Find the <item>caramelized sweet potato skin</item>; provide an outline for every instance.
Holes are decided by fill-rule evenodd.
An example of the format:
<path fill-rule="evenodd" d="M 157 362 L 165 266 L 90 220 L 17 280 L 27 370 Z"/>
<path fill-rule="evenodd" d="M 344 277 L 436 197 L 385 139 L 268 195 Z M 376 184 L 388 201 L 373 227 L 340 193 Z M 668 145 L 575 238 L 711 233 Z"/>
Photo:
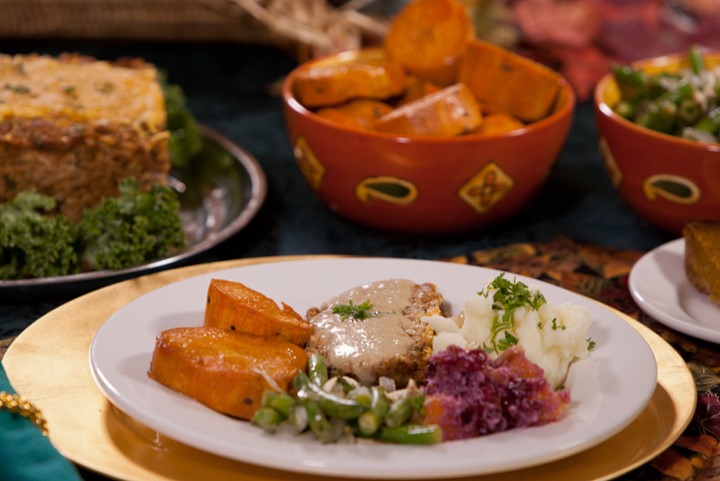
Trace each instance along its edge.
<path fill-rule="evenodd" d="M 337 123 L 351 127 L 369 130 L 373 130 L 377 120 L 392 110 L 391 106 L 378 100 L 366 99 L 357 99 L 336 107 L 329 107 L 323 108 L 317 111 L 317 115 Z"/>
<path fill-rule="evenodd" d="M 300 102 L 307 108 L 313 108 L 337 105 L 358 98 L 366 98 L 382 100 L 399 94 L 405 90 L 405 71 L 402 65 L 387 58 L 362 61 L 343 62 L 334 64 L 322 64 L 311 68 L 299 75 L 294 84 L 295 94 Z"/>
<path fill-rule="evenodd" d="M 311 334 L 313 327 L 288 305 L 282 303 L 282 309 L 273 300 L 241 283 L 219 279 L 212 279 L 209 285 L 204 317 L 204 327 L 216 327 L 261 336 L 276 336 L 291 343 L 303 346 Z"/>
<path fill-rule="evenodd" d="M 263 392 L 267 389 L 287 389 L 295 374 L 307 367 L 307 355 L 300 346 L 275 338 L 266 338 L 213 327 L 180 327 L 161 332 L 157 337 L 152 359 L 148 373 L 149 377 L 219 412 L 243 419 L 250 419 L 260 405 Z"/>
<path fill-rule="evenodd" d="M 390 56 L 405 66 L 408 71 L 441 87 L 449 86 L 456 82 L 458 62 L 470 40 L 475 34 L 467 9 L 457 0 L 411 0 L 391 21 L 384 41 L 384 45 Z"/>
<path fill-rule="evenodd" d="M 501 112 L 497 112 L 491 114 L 485 115 L 481 123 L 474 133 L 483 134 L 494 134 L 503 133 L 522 128 L 526 125 L 518 119 L 508 114 Z"/>
<path fill-rule="evenodd" d="M 472 94 L 464 84 L 456 84 L 397 108 L 377 121 L 375 130 L 391 133 L 406 135 L 452 136 L 470 132 L 478 127 L 482 118 L 480 109 Z"/>
<path fill-rule="evenodd" d="M 537 121 L 549 114 L 559 91 L 560 77 L 557 73 L 538 63 L 485 41 L 474 38 L 468 45 L 461 62 L 457 79 L 468 86 L 484 110 L 492 112 L 506 112 L 525 122 Z"/>

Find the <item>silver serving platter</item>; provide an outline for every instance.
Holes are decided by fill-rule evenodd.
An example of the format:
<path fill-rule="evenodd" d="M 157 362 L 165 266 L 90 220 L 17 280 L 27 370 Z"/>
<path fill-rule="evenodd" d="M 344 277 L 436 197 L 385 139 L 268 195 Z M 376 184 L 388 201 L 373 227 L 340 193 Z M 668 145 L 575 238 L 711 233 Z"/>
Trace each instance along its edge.
<path fill-rule="evenodd" d="M 205 140 L 203 150 L 193 161 L 187 171 L 172 171 L 169 183 L 178 194 L 181 204 L 181 214 L 187 241 L 187 247 L 173 256 L 160 259 L 128 269 L 95 271 L 62 276 L 16 280 L 0 280 L 0 301 L 11 301 L 31 295 L 39 300 L 51 296 L 63 296 L 82 293 L 122 280 L 165 269 L 185 262 L 226 240 L 243 229 L 256 215 L 264 203 L 267 193 L 267 182 L 265 174 L 258 162 L 249 152 L 218 132 L 201 125 L 201 130 Z"/>

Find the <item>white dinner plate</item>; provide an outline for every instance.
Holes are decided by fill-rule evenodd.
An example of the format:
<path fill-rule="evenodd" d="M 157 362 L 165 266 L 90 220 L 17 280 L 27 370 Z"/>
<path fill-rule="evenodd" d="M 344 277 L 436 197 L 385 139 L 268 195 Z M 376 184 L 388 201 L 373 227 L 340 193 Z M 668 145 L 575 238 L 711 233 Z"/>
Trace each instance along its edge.
<path fill-rule="evenodd" d="M 633 267 L 629 277 L 629 287 L 632 296 L 644 312 L 663 324 L 676 330 L 703 340 L 720 343 L 720 307 L 709 300 L 708 296 L 695 288 L 687 278 L 684 266 L 684 254 L 685 244 L 684 239 L 680 238 L 662 245 L 652 250 L 639 259 Z"/>
<path fill-rule="evenodd" d="M 651 350 L 636 330 L 602 304 L 552 285 L 520 276 L 512 276 L 541 290 L 549 302 L 587 305 L 594 320 L 589 333 L 596 345 L 588 358 L 573 364 L 567 382 L 572 398 L 569 414 L 561 421 L 543 426 L 513 430 L 483 437 L 428 446 L 410 446 L 375 443 L 349 444 L 322 444 L 311 437 L 267 434 L 246 422 L 222 415 L 150 379 L 147 374 L 157 334 L 171 327 L 201 325 L 208 286 L 212 278 L 239 281 L 279 302 L 285 302 L 301 313 L 345 290 L 367 282 L 392 278 L 435 283 L 452 313 L 457 313 L 466 298 L 474 294 L 500 273 L 496 270 L 447 262 L 380 258 L 331 258 L 268 263 L 215 272 L 170 284 L 140 297 L 116 312 L 98 330 L 90 348 L 90 363 L 94 380 L 106 397 L 121 410 L 153 429 L 190 446 L 232 459 L 288 471 L 360 478 L 441 478 L 492 473 L 528 467 L 559 459 L 592 447 L 619 432 L 640 414 L 653 394 L 656 384 L 656 362 Z"/>

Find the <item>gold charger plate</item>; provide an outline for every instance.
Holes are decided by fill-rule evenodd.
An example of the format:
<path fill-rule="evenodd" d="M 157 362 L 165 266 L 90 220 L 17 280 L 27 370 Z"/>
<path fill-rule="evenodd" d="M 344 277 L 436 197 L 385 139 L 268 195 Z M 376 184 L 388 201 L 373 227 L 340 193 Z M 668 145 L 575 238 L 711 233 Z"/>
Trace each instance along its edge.
<path fill-rule="evenodd" d="M 113 407 L 95 385 L 90 372 L 88 353 L 94 334 L 110 315 L 130 301 L 158 287 L 189 277 L 213 271 L 261 263 L 316 258 L 323 256 L 287 256 L 236 260 L 179 268 L 129 280 L 97 290 L 67 303 L 37 320 L 14 341 L 2 361 L 13 387 L 41 409 L 47 419 L 51 441 L 63 455 L 81 466 L 121 481 L 193 481 L 199 479 L 218 481 L 306 481 L 317 477 L 260 467 L 219 457 L 178 443 L 147 428 Z M 562 479 L 589 480 L 612 479 L 654 458 L 677 439 L 692 419 L 697 400 L 694 380 L 684 361 L 674 349 L 650 329 L 618 311 L 614 311 L 636 329 L 649 344 L 657 360 L 658 374 L 657 387 L 648 405 L 636 420 L 615 436 L 591 449 L 564 459 L 540 466 L 488 476 L 465 477 L 460 479 L 507 481 L 532 479 L 537 481 Z"/>

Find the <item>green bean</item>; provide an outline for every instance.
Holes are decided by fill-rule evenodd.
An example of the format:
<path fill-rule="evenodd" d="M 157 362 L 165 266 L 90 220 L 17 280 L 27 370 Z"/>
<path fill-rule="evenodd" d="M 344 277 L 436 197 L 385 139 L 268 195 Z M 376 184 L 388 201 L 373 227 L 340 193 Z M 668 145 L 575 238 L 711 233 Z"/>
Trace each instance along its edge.
<path fill-rule="evenodd" d="M 697 45 L 694 45 L 689 48 L 688 53 L 688 60 L 693 74 L 698 75 L 705 70 L 705 65 L 703 53 L 701 47 Z"/>
<path fill-rule="evenodd" d="M 408 422 L 417 408 L 418 397 L 406 397 L 393 401 L 390 405 L 384 419 L 385 423 L 388 427 L 398 427 Z"/>
<path fill-rule="evenodd" d="M 702 111 L 700 104 L 694 99 L 690 98 L 691 99 L 686 99 L 680 102 L 677 113 L 678 119 L 682 124 L 687 125 L 692 125 L 698 121 Z"/>
<path fill-rule="evenodd" d="M 251 423 L 261 428 L 267 432 L 274 432 L 282 421 L 283 417 L 279 412 L 272 408 L 268 407 L 260 407 L 254 414 L 251 419 Z"/>
<path fill-rule="evenodd" d="M 337 376 L 337 381 L 342 387 L 344 394 L 348 393 L 357 387 L 357 385 L 352 383 L 349 381 L 343 376 Z"/>
<path fill-rule="evenodd" d="M 614 65 L 611 69 L 623 99 L 631 100 L 632 101 L 647 97 L 648 93 L 648 81 L 647 74 L 630 66 L 626 65 L 622 66 Z"/>
<path fill-rule="evenodd" d="M 660 102 L 669 101 L 677 105 L 681 102 L 693 98 L 694 88 L 688 79 L 681 79 L 678 83 L 672 90 L 667 90 L 656 99 Z"/>
<path fill-rule="evenodd" d="M 693 127 L 696 129 L 716 134 L 716 133 L 720 133 L 720 107 L 716 107 L 716 108 L 712 110 L 706 115 L 697 122 Z"/>
<path fill-rule="evenodd" d="M 376 433 L 382 424 L 382 419 L 378 419 L 369 409 L 360 415 L 357 420 L 357 431 L 360 436 L 370 436 Z"/>
<path fill-rule="evenodd" d="M 328 369 L 324 357 L 319 354 L 315 353 L 308 356 L 308 376 L 310 381 L 322 387 L 328 380 Z"/>
<path fill-rule="evenodd" d="M 300 371 L 295 375 L 292 381 L 292 389 L 297 392 L 301 391 L 305 387 L 310 384 L 310 380 L 308 376 L 304 372 Z"/>
<path fill-rule="evenodd" d="M 667 100 L 650 103 L 644 113 L 637 119 L 637 123 L 644 127 L 661 132 L 668 133 L 672 130 L 675 124 L 677 110 L 677 106 L 671 101 Z"/>
<path fill-rule="evenodd" d="M 263 392 L 261 399 L 261 403 L 260 403 L 262 407 L 271 407 L 272 400 L 276 397 L 277 397 L 278 393 L 275 391 L 268 389 Z"/>
<path fill-rule="evenodd" d="M 369 409 L 360 415 L 357 422 L 359 434 L 365 436 L 369 436 L 375 433 L 382 425 L 391 403 L 385 393 L 384 389 L 378 386 L 373 386 L 370 390 L 372 398 Z"/>
<path fill-rule="evenodd" d="M 406 426 L 391 427 L 383 426 L 375 437 L 376 439 L 384 442 L 408 444 L 432 444 L 442 442 L 442 431 L 440 427 L 436 425 L 404 425 Z"/>
<path fill-rule="evenodd" d="M 366 386 L 359 386 L 348 392 L 346 397 L 358 403 L 367 408 L 371 407 L 372 399 L 372 394 L 370 389 Z"/>
<path fill-rule="evenodd" d="M 317 438 L 323 442 L 331 442 L 337 439 L 336 434 L 336 430 L 316 401 L 312 399 L 307 398 L 300 401 L 301 405 L 305 407 L 307 414 L 307 422 L 310 429 Z"/>
<path fill-rule="evenodd" d="M 619 101 L 615 108 L 615 112 L 621 116 L 627 119 L 631 119 L 631 120 L 635 117 L 636 113 L 636 105 L 628 101 Z"/>
<path fill-rule="evenodd" d="M 351 399 L 346 399 L 323 390 L 320 386 L 311 383 L 306 386 L 310 397 L 316 400 L 321 409 L 330 417 L 344 419 L 355 419 L 366 410 L 365 406 Z"/>
<path fill-rule="evenodd" d="M 282 392 L 284 393 L 279 393 L 271 399 L 269 403 L 269 407 L 271 407 L 277 411 L 285 418 L 289 416 L 294 405 L 294 399 L 288 393 Z"/>

